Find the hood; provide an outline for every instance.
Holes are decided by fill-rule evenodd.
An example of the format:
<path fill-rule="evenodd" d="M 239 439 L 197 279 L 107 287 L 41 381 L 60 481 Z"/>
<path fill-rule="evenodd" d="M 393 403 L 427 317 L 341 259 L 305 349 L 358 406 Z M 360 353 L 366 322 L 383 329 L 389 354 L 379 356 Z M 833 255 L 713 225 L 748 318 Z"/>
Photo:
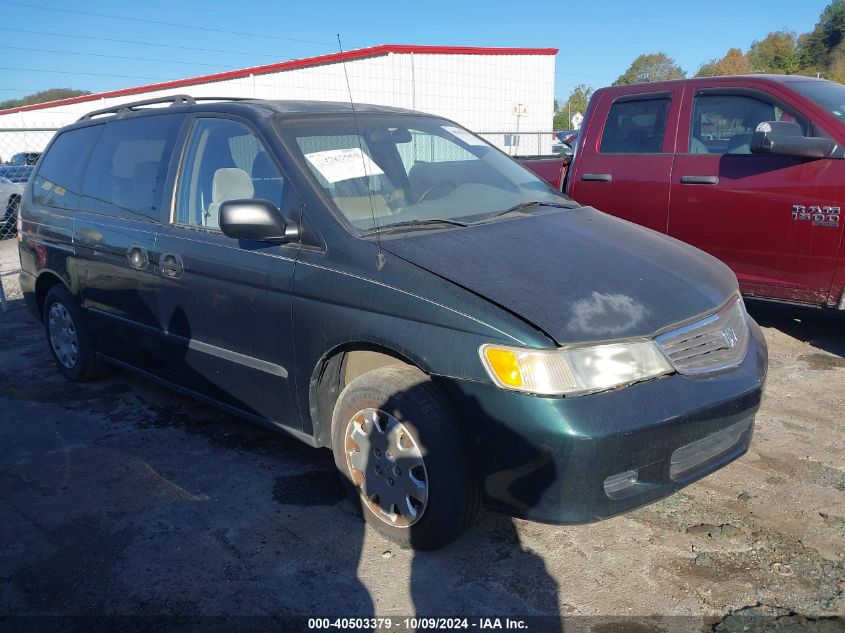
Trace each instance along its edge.
<path fill-rule="evenodd" d="M 666 236 L 583 206 L 579 208 L 455 229 L 401 235 L 381 240 L 383 249 L 486 298 L 525 319 L 554 339 L 559 345 L 652 335 L 658 330 L 720 307 L 737 289 L 736 277 L 725 265 L 705 253 Z"/>

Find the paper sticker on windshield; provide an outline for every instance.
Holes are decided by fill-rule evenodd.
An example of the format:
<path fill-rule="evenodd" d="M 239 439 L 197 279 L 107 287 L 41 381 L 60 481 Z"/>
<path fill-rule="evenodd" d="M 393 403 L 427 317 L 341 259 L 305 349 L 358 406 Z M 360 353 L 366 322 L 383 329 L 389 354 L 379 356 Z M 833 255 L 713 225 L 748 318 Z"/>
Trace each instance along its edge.
<path fill-rule="evenodd" d="M 486 146 L 486 142 L 467 131 L 461 128 L 454 126 L 440 126 L 446 131 L 453 135 L 468 145 L 479 146 Z"/>
<path fill-rule="evenodd" d="M 353 148 L 328 150 L 311 153 L 304 155 L 307 159 L 322 176 L 330 183 L 335 183 L 340 181 L 368 176 L 379 175 L 384 173 L 374 161 L 357 147 Z"/>

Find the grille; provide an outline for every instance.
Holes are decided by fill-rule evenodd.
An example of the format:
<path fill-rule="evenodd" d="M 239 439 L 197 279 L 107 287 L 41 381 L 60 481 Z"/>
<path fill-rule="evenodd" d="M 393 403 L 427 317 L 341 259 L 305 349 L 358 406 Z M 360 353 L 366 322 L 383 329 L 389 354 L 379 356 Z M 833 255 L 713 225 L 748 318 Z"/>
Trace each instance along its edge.
<path fill-rule="evenodd" d="M 748 349 L 749 329 L 742 298 L 736 298 L 727 304 L 720 310 L 702 319 L 657 337 L 656 341 L 679 373 L 693 375 L 717 371 L 740 364 L 744 359 Z"/>

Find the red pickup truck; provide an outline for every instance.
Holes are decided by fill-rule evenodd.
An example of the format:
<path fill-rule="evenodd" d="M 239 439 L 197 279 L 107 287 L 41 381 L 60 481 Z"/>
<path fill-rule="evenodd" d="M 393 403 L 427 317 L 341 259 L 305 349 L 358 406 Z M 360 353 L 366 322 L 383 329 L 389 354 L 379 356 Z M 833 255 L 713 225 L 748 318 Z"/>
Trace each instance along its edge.
<path fill-rule="evenodd" d="M 521 163 L 525 167 L 530 170 L 557 190 L 563 191 L 567 169 L 571 160 L 570 156 L 550 155 L 538 155 L 534 156 L 515 156 L 514 159 Z"/>
<path fill-rule="evenodd" d="M 705 78 L 614 87 L 597 90 L 590 102 L 565 187 L 569 195 L 579 202 L 680 239 L 718 257 L 734 270 L 744 294 L 771 299 L 845 309 L 845 246 L 843 242 L 845 194 L 845 85 L 823 80 L 796 76 L 745 76 Z"/>

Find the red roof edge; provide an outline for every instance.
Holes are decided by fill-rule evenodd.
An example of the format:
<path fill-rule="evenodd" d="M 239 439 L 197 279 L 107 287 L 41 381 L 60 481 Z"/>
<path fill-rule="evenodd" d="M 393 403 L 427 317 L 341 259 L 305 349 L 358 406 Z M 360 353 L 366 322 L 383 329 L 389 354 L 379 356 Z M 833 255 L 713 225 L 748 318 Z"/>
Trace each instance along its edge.
<path fill-rule="evenodd" d="M 377 46 L 318 56 L 281 62 L 189 78 L 110 91 L 0 110 L 0 116 L 16 112 L 29 111 L 97 100 L 139 94 L 153 91 L 184 87 L 205 83 L 234 79 L 275 72 L 291 70 L 351 60 L 385 55 L 391 53 L 418 54 L 500 55 L 557 55 L 558 48 L 502 48 L 488 47 L 400 45 L 386 44 Z"/>

